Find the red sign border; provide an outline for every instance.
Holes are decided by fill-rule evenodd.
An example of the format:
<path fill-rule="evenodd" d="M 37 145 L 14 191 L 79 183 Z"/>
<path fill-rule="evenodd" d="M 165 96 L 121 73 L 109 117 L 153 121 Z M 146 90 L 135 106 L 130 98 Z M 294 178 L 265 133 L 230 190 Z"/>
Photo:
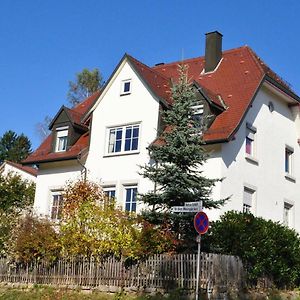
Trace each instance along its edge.
<path fill-rule="evenodd" d="M 194 216 L 194 227 L 196 231 L 200 234 L 204 234 L 208 231 L 209 227 L 209 220 L 205 212 L 201 211 L 200 212 L 196 212 L 198 213 Z M 205 230 L 201 231 L 199 229 L 196 225 L 196 221 L 199 217 L 200 219 L 200 216 L 204 216 L 207 220 L 207 227 L 206 225 Z"/>

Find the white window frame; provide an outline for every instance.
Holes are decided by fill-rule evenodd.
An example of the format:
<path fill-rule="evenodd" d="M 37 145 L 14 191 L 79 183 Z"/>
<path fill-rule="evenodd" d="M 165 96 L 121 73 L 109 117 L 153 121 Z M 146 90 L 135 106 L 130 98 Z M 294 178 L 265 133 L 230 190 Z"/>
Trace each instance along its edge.
<path fill-rule="evenodd" d="M 293 227 L 294 225 L 294 203 L 291 201 L 284 199 L 283 208 L 283 224 L 288 227 Z"/>
<path fill-rule="evenodd" d="M 51 194 L 51 200 L 50 215 L 50 219 L 53 221 L 58 221 L 60 220 L 59 215 L 62 211 L 59 211 L 60 207 L 59 203 L 57 207 L 56 209 L 57 211 L 56 210 L 56 215 L 53 219 L 53 214 L 54 198 L 56 196 L 60 196 L 58 201 L 62 201 L 63 202 L 62 196 L 62 192 L 64 191 L 60 190 L 58 191 L 52 191 Z M 63 209 L 63 207 L 60 208 Z"/>
<path fill-rule="evenodd" d="M 106 186 L 104 187 L 103 188 L 103 192 L 104 192 L 106 196 L 108 196 L 109 199 L 113 197 L 110 196 L 110 193 L 114 191 L 114 195 L 115 194 L 113 198 L 114 198 L 115 201 L 117 197 L 117 193 L 116 186 Z"/>
<path fill-rule="evenodd" d="M 55 152 L 65 152 L 67 150 L 68 144 L 68 128 L 67 126 L 65 127 L 61 127 L 56 129 L 56 131 Z M 64 138 L 65 142 L 64 144 L 64 148 L 60 149 L 60 139 L 63 138 Z"/>
<path fill-rule="evenodd" d="M 124 210 L 130 212 L 136 212 L 137 210 L 137 200 L 135 197 L 135 201 L 132 201 L 132 196 L 130 200 L 131 201 L 127 201 L 127 189 L 136 189 L 136 196 L 138 192 L 138 186 L 137 184 L 133 184 L 131 185 L 125 185 L 123 186 L 124 190 Z M 129 211 L 126 206 L 128 202 L 130 206 Z M 134 203 L 135 204 L 135 208 L 136 209 L 132 210 L 133 206 Z"/>
<path fill-rule="evenodd" d="M 132 88 L 132 79 L 125 79 L 127 80 L 122 80 L 121 83 L 121 88 L 120 95 L 126 95 L 131 94 Z M 125 91 L 125 87 L 128 82 L 129 84 L 129 90 L 127 91 Z"/>
<path fill-rule="evenodd" d="M 106 132 L 107 130 L 106 139 L 105 152 L 105 156 L 113 156 L 117 155 L 134 154 L 139 153 L 141 138 L 141 124 L 142 123 L 138 122 L 136 123 L 132 123 L 123 125 L 107 127 Z M 137 149 L 129 150 L 125 150 L 126 140 L 130 140 L 126 137 L 126 129 L 131 126 L 134 130 L 134 127 L 138 127 L 137 145 Z M 120 151 L 112 151 L 111 147 L 115 147 L 116 145 L 116 137 L 115 135 L 115 140 L 111 140 L 113 139 L 112 134 L 112 130 L 118 130 L 121 129 L 122 133 L 122 137 L 117 141 L 121 141 Z M 133 137 L 133 130 L 130 138 L 131 148 L 133 139 L 137 139 Z"/>
<path fill-rule="evenodd" d="M 256 138 L 257 130 L 255 127 L 248 123 L 246 123 L 246 129 L 245 146 L 245 152 L 246 156 L 255 157 L 256 157 Z M 249 154 L 247 151 L 247 140 L 250 140 L 251 142 L 251 150 Z"/>
<path fill-rule="evenodd" d="M 284 160 L 285 166 L 284 165 L 285 171 L 285 173 L 288 175 L 292 175 L 293 173 L 293 165 L 294 149 L 291 147 L 287 145 L 285 147 L 285 156 Z"/>
<path fill-rule="evenodd" d="M 247 212 L 252 214 L 255 215 L 256 203 L 256 192 L 257 192 L 255 187 L 248 185 L 244 185 L 243 188 L 243 205 L 242 210 L 245 214 Z M 251 196 L 249 197 L 252 199 L 246 199 L 245 195 L 246 193 Z"/>

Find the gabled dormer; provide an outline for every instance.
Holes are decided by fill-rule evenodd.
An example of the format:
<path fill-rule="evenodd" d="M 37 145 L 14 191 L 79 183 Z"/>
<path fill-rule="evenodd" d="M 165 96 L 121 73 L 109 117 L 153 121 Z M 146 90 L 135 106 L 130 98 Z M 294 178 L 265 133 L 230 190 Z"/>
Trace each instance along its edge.
<path fill-rule="evenodd" d="M 75 111 L 64 106 L 63 105 L 48 127 L 52 132 L 52 152 L 57 152 L 57 153 L 66 151 L 75 144 L 82 134 L 88 131 L 88 127 L 80 123 L 83 115 Z"/>
<path fill-rule="evenodd" d="M 197 98 L 197 102 L 194 106 L 194 116 L 198 121 L 204 129 L 208 129 L 218 115 L 225 111 L 227 107 L 221 96 L 214 93 L 205 88 L 200 86 L 197 82 L 193 83 Z"/>

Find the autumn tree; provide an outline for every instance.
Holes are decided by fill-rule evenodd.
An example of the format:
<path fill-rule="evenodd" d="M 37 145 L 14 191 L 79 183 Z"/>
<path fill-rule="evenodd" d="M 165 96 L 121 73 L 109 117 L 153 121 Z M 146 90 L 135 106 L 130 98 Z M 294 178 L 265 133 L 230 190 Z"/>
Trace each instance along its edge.
<path fill-rule="evenodd" d="M 17 222 L 15 221 L 14 227 L 11 231 L 9 242 L 6 242 L 7 246 L 7 252 L 10 258 L 15 261 L 24 263 L 28 263 L 43 259 L 45 261 L 52 262 L 60 257 L 61 249 L 61 245 L 58 232 L 55 229 L 49 220 L 36 217 L 29 213 L 25 216 L 21 216 Z"/>
<path fill-rule="evenodd" d="M 8 160 L 19 163 L 23 160 L 32 152 L 31 147 L 31 143 L 28 137 L 23 134 L 23 133 L 19 135 L 13 131 L 9 130 L 10 131 L 6 131 L 0 139 L 0 163 L 4 161 L 4 160 Z"/>
<path fill-rule="evenodd" d="M 75 81 L 69 81 L 69 90 L 67 96 L 69 102 L 73 107 L 98 90 L 103 86 L 103 79 L 99 69 L 95 68 L 94 70 L 89 70 L 85 68 L 80 72 L 76 74 L 76 78 Z"/>
<path fill-rule="evenodd" d="M 134 214 L 129 213 L 116 206 L 114 200 L 107 198 L 98 184 L 88 181 L 78 181 L 67 184 L 64 194 L 64 211 L 60 228 L 63 251 L 65 255 L 75 255 L 95 256 L 99 258 L 104 258 L 108 256 L 114 256 L 118 258 L 131 259 L 137 259 L 150 254 L 163 252 L 172 249 L 172 236 L 163 231 L 156 229 L 150 224 L 145 223 L 144 221 Z M 147 246 L 147 240 L 149 243 L 149 237 L 153 237 L 152 243 Z"/>

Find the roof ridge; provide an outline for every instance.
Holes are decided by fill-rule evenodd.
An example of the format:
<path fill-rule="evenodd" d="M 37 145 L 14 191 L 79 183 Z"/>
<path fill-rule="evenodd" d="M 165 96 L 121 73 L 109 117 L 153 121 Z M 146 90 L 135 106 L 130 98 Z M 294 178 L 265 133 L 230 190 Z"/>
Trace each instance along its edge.
<path fill-rule="evenodd" d="M 198 56 L 193 58 L 190 58 L 179 61 L 179 60 L 172 62 L 166 63 L 156 66 L 150 67 L 153 69 L 158 69 L 166 67 L 164 66 L 169 66 L 177 64 L 177 65 L 181 63 L 189 62 L 200 59 L 204 59 L 205 57 L 203 54 L 202 56 Z M 245 48 L 249 46 L 245 45 L 243 46 L 242 46 L 226 50 L 222 51 L 222 55 L 224 52 L 225 54 L 239 50 L 243 48 Z"/>

